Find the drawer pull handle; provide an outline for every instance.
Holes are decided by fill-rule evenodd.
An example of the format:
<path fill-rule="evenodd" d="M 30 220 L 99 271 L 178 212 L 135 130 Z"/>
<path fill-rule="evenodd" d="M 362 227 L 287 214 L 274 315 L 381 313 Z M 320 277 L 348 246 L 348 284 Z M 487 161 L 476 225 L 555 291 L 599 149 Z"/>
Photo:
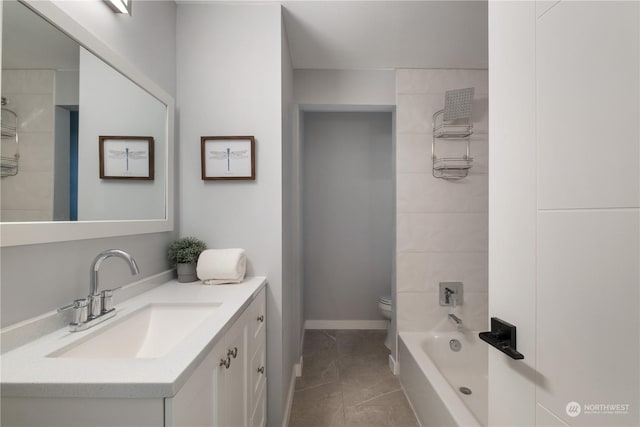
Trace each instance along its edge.
<path fill-rule="evenodd" d="M 234 358 L 234 360 L 237 356 L 238 352 L 238 348 L 236 347 L 235 346 L 233 350 L 229 349 L 228 352 L 228 356 L 230 356 Z"/>
<path fill-rule="evenodd" d="M 219 366 L 223 366 L 226 368 L 224 369 L 229 369 L 231 362 L 231 360 L 229 356 L 227 356 L 226 359 L 221 359 L 219 365 Z"/>
<path fill-rule="evenodd" d="M 258 368 L 257 371 L 258 373 L 263 374 L 264 374 L 265 370 L 265 368 L 266 367 L 262 366 Z"/>
<path fill-rule="evenodd" d="M 264 315 L 260 315 L 257 317 L 257 321 L 261 323 L 264 322 Z"/>

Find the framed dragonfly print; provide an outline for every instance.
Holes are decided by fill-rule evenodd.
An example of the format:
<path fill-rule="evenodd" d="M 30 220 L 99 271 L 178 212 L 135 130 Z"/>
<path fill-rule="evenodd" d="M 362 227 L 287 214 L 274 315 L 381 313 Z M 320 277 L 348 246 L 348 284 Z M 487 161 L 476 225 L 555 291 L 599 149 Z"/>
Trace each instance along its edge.
<path fill-rule="evenodd" d="M 203 180 L 255 180 L 255 138 L 252 136 L 203 136 L 201 139 L 201 171 Z"/>
<path fill-rule="evenodd" d="M 100 179 L 154 180 L 154 137 L 129 136 L 99 136 L 99 145 Z"/>

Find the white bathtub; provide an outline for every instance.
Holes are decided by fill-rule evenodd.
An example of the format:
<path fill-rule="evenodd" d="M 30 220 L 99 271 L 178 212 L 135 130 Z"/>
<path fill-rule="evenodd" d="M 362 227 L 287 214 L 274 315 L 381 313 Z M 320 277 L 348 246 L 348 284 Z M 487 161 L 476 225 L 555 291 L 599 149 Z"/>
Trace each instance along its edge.
<path fill-rule="evenodd" d="M 400 378 L 403 388 L 420 422 L 423 427 L 439 426 L 487 426 L 487 392 L 488 346 L 478 338 L 477 332 L 401 332 L 398 347 Z M 458 339 L 462 345 L 459 352 L 451 351 L 449 343 L 450 339 Z M 472 395 L 466 395 L 459 391 L 459 387 L 466 387 L 472 391 Z"/>

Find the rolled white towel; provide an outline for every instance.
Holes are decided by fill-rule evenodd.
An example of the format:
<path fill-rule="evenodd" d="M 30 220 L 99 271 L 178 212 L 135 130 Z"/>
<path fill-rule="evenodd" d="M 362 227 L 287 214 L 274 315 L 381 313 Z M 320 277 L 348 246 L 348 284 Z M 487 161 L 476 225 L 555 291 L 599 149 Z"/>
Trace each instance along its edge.
<path fill-rule="evenodd" d="M 244 249 L 235 248 L 229 249 L 207 249 L 200 254 L 197 264 L 197 276 L 204 284 L 214 284 L 239 283 L 243 281 L 246 270 L 246 257 Z"/>

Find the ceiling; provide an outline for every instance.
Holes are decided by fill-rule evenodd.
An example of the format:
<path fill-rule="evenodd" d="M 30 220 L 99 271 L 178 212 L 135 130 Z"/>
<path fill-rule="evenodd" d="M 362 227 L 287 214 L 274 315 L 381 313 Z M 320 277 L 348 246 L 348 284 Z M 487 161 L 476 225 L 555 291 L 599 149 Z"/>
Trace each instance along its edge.
<path fill-rule="evenodd" d="M 294 69 L 383 69 L 406 68 L 488 68 L 488 20 L 486 0 L 468 1 L 446 0 L 441 1 L 361 0 L 328 1 L 318 0 L 287 0 L 283 1 L 261 0 L 270 3 L 282 3 L 284 7 L 284 22 Z M 26 58 L 40 58 L 41 62 L 54 65 L 58 69 L 77 68 L 78 54 L 77 45 L 50 25 L 41 20 L 17 2 L 5 2 L 5 34 L 17 34 L 14 38 L 6 37 L 3 41 L 4 66 L 8 68 L 42 68 L 40 63 L 26 67 Z M 21 44 L 31 39 L 27 50 Z M 225 2 L 242 2 L 247 0 L 226 0 Z"/>
<path fill-rule="evenodd" d="M 361 1 L 283 1 L 285 26 L 294 68 L 317 69 L 376 69 L 409 68 L 488 68 L 488 22 L 487 1 Z"/>
<path fill-rule="evenodd" d="M 78 70 L 79 54 L 78 44 L 55 27 L 41 18 L 25 6 L 16 1 L 5 1 L 3 5 L 2 46 L 2 67 L 8 69 L 43 69 Z"/>

